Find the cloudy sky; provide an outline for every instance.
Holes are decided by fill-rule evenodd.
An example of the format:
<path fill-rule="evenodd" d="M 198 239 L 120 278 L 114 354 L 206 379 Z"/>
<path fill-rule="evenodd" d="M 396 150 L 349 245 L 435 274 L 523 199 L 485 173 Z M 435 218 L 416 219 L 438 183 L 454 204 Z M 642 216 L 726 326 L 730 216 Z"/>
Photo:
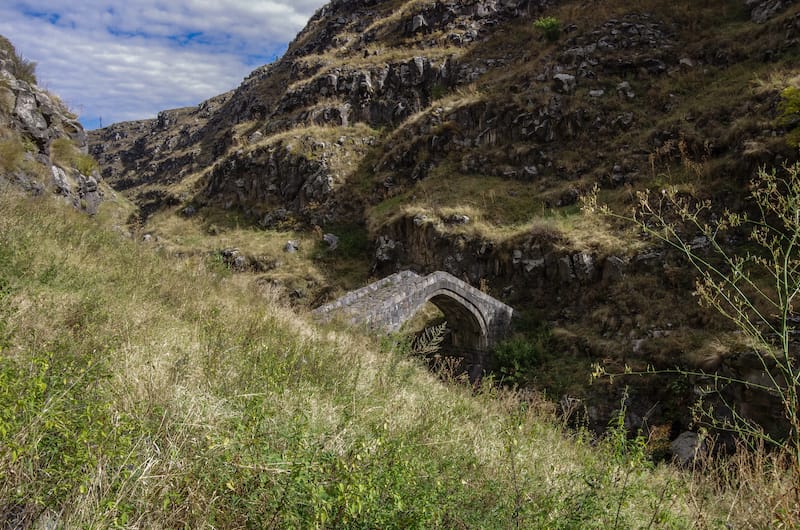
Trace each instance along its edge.
<path fill-rule="evenodd" d="M 10 39 L 23 56 L 38 63 L 37 76 L 40 85 L 58 94 L 90 129 L 120 121 L 154 117 L 159 110 L 198 104 L 205 99 L 236 87 L 250 71 L 277 58 L 324 0 L 0 0 L 0 33 Z"/>

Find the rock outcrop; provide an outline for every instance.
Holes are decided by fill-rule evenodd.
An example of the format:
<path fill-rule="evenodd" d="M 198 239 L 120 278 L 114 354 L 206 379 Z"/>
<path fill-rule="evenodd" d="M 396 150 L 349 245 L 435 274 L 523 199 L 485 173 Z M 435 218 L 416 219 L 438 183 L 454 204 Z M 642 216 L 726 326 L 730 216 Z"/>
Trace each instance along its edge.
<path fill-rule="evenodd" d="M 746 0 L 746 4 L 751 12 L 751 19 L 757 23 L 764 23 L 786 9 L 796 2 L 793 0 Z"/>
<path fill-rule="evenodd" d="M 71 164 L 71 160 L 56 160 L 54 144 L 61 140 L 60 149 L 69 158 L 86 154 L 88 150 L 87 134 L 75 116 L 58 97 L 38 87 L 30 74 L 27 79 L 15 76 L 20 59 L 8 40 L 0 38 L 0 72 L 0 144 L 4 146 L 3 155 L 4 159 L 0 165 L 0 183 L 6 181 L 30 193 L 39 194 L 50 191 L 90 214 L 94 214 L 103 198 L 104 192 L 99 183 L 99 173 L 90 170 L 85 174 Z"/>

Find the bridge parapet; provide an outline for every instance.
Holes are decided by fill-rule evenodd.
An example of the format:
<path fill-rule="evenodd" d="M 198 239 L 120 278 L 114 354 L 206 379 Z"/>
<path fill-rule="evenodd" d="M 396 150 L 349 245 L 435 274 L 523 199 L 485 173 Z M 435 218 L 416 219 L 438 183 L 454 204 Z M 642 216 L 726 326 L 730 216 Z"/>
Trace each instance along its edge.
<path fill-rule="evenodd" d="M 508 332 L 513 314 L 512 308 L 446 272 L 438 271 L 423 277 L 411 271 L 402 271 L 347 294 L 335 301 L 315 309 L 313 313 L 317 318 L 325 320 L 336 314 L 342 314 L 353 324 L 366 324 L 372 329 L 388 332 L 396 331 L 426 303 L 431 302 L 443 312 L 452 328 L 455 346 L 485 351 L 504 337 Z"/>

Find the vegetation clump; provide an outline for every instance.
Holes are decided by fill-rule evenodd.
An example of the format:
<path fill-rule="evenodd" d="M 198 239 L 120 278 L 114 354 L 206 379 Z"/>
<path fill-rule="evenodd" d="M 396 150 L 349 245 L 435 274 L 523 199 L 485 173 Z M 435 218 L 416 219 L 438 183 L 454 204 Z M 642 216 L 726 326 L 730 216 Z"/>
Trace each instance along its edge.
<path fill-rule="evenodd" d="M 91 175 L 99 166 L 92 156 L 80 151 L 73 141 L 66 137 L 60 137 L 52 141 L 50 148 L 50 157 L 53 162 L 66 168 L 74 168 L 84 175 Z"/>
<path fill-rule="evenodd" d="M 12 172 L 18 168 L 22 162 L 24 157 L 25 151 L 24 147 L 17 137 L 13 136 L 5 138 L 0 137 L 0 170 L 4 173 L 8 173 Z"/>
<path fill-rule="evenodd" d="M 782 100 L 780 106 L 780 121 L 782 125 L 791 127 L 787 135 L 787 140 L 791 146 L 795 146 L 800 145 L 800 88 L 791 86 L 786 88 L 781 92 Z"/>
<path fill-rule="evenodd" d="M 9 72 L 17 78 L 30 84 L 36 84 L 37 80 L 35 74 L 37 63 L 26 59 L 19 54 L 11 42 L 0 34 L 0 51 L 5 53 L 9 61 Z"/>
<path fill-rule="evenodd" d="M 534 23 L 534 27 L 542 32 L 547 41 L 552 42 L 557 41 L 561 33 L 561 23 L 558 18 L 551 16 L 545 16 L 537 19 Z"/>

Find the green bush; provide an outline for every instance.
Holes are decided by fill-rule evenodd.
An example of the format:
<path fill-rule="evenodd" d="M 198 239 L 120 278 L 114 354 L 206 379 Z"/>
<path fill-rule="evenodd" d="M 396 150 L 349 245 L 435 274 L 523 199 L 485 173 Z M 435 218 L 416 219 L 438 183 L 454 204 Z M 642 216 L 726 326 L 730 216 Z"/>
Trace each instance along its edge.
<path fill-rule="evenodd" d="M 447 86 L 440 83 L 433 84 L 431 91 L 431 97 L 434 101 L 442 98 L 447 95 L 448 91 Z"/>
<path fill-rule="evenodd" d="M 541 17 L 534 22 L 534 27 L 542 31 L 546 39 L 550 42 L 555 42 L 559 38 L 561 31 L 561 23 L 557 18 L 550 16 L 546 17 Z"/>
<path fill-rule="evenodd" d="M 99 167 L 97 162 L 91 155 L 80 153 L 75 158 L 75 166 L 81 174 L 86 175 L 91 175 Z"/>
<path fill-rule="evenodd" d="M 74 155 L 75 147 L 73 143 L 66 137 L 59 137 L 52 141 L 50 145 L 50 158 L 55 163 L 69 163 L 72 159 Z"/>
<path fill-rule="evenodd" d="M 522 384 L 529 380 L 538 366 L 544 361 L 549 348 L 550 336 L 549 329 L 540 329 L 530 336 L 515 337 L 500 344 L 495 348 L 493 353 L 497 372 L 503 381 L 509 384 Z"/>
<path fill-rule="evenodd" d="M 90 486 L 97 467 L 123 461 L 130 449 L 128 436 L 118 428 L 124 423 L 111 414 L 111 406 L 97 383 L 110 374 L 98 358 L 74 353 L 65 349 L 33 355 L 19 360 L 0 355 L 0 473 L 6 477 L 0 485 L 0 522 L 5 518 L 4 510 L 22 509 L 36 511 L 65 504 L 72 497 L 85 493 Z"/>

